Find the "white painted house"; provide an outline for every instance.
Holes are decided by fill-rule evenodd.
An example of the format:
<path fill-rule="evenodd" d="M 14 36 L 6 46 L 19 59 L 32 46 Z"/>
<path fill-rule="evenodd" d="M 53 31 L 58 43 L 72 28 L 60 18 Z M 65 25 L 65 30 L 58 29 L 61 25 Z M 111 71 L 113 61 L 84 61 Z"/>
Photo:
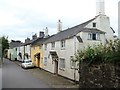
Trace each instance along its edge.
<path fill-rule="evenodd" d="M 21 45 L 21 41 L 17 41 L 11 40 L 11 42 L 9 44 L 8 54 L 8 58 L 11 60 L 17 60 L 17 48 Z"/>
<path fill-rule="evenodd" d="M 43 43 L 43 51 L 42 49 L 43 55 L 44 67 L 42 68 L 52 73 L 61 75 L 62 76 L 66 77 L 73 80 L 78 80 L 79 78 L 78 71 L 73 68 L 77 68 L 73 62 L 72 63 L 72 58 L 74 58 L 74 54 L 79 50 L 81 49 L 81 50 L 89 45 L 94 45 L 102 43 L 105 44 L 107 41 L 112 40 L 114 39 L 113 34 L 114 34 L 114 30 L 111 28 L 110 24 L 109 17 L 105 15 L 104 10 L 104 0 L 99 0 L 99 4 L 98 1 L 96 5 L 100 4 L 99 7 L 97 5 L 98 10 L 97 8 L 97 16 L 94 18 L 76 26 L 72 27 L 62 31 L 62 25 L 59 19 L 58 24 L 58 33 L 53 35 L 49 38 Z M 100 9 L 101 8 L 103 9 Z"/>
<path fill-rule="evenodd" d="M 18 49 L 17 54 L 17 60 L 22 62 L 24 59 L 24 46 L 23 43 L 20 47 L 16 47 L 18 48 L 17 51 Z"/>

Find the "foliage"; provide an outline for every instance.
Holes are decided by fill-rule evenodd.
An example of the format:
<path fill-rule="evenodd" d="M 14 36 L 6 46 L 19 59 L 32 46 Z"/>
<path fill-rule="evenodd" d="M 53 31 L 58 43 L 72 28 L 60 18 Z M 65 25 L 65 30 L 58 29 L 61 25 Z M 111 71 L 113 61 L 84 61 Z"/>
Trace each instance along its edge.
<path fill-rule="evenodd" d="M 79 61 L 79 59 L 81 63 L 81 61 L 84 62 L 89 65 L 93 64 L 108 63 L 118 63 L 116 62 L 120 61 L 120 40 L 117 40 L 113 41 L 109 41 L 108 43 L 104 45 L 100 44 L 100 45 L 89 46 L 83 50 L 81 51 L 80 49 L 75 56 L 76 61 Z"/>
<path fill-rule="evenodd" d="M 4 36 L 0 38 L 0 42 L 1 41 L 0 43 L 2 44 L 2 56 L 4 53 L 5 49 L 8 49 L 9 47 L 8 37 L 6 37 Z"/>

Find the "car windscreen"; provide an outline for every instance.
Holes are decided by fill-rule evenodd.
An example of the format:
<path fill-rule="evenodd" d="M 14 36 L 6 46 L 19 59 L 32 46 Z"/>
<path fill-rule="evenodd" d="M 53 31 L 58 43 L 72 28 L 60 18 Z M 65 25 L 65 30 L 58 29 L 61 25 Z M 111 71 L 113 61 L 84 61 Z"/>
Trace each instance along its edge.
<path fill-rule="evenodd" d="M 24 61 L 24 63 L 28 63 L 33 61 Z"/>

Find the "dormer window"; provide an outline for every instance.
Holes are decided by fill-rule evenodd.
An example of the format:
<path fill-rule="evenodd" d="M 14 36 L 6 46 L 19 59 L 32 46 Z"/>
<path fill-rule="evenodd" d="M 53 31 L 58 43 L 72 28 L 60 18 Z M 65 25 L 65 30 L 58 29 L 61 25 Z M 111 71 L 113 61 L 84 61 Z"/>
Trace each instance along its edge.
<path fill-rule="evenodd" d="M 93 26 L 94 27 L 96 27 L 96 23 L 94 21 Z"/>

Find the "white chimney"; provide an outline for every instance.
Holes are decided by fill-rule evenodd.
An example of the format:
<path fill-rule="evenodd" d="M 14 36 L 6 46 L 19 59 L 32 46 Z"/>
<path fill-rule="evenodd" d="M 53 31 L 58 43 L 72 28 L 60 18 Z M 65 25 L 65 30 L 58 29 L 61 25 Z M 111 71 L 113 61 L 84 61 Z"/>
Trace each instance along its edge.
<path fill-rule="evenodd" d="M 96 0 L 96 14 L 98 15 L 103 14 L 101 15 L 105 15 L 105 9 L 104 4 L 104 0 Z"/>
<path fill-rule="evenodd" d="M 48 37 L 48 28 L 46 26 L 45 31 L 45 37 Z"/>
<path fill-rule="evenodd" d="M 58 25 L 57 28 L 58 32 L 62 31 L 62 23 L 59 19 L 58 21 Z"/>

